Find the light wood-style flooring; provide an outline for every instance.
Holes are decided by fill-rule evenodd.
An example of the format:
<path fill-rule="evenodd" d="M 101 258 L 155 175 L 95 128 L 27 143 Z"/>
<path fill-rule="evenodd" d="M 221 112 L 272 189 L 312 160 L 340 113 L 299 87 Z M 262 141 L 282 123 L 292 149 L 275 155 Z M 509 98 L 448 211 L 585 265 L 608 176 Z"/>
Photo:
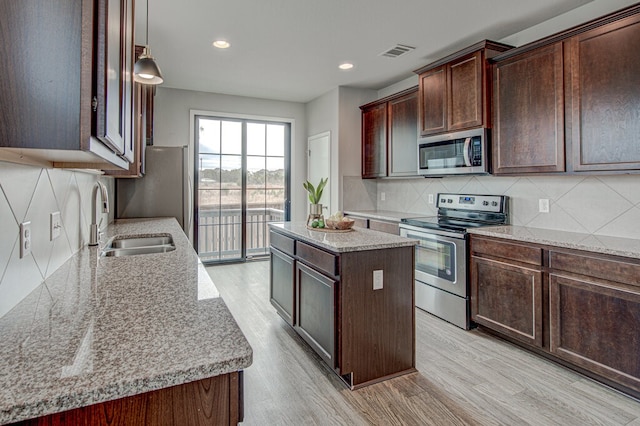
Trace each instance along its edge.
<path fill-rule="evenodd" d="M 254 350 L 254 362 L 245 372 L 245 425 L 563 425 L 617 425 L 640 426 L 640 402 L 623 395 L 567 369 L 479 330 L 463 331 L 418 309 L 416 313 L 416 355 L 418 372 L 352 392 L 328 369 L 308 346 L 276 313 L 269 301 L 269 263 L 264 260 L 247 263 L 206 267 L 208 272 Z"/>

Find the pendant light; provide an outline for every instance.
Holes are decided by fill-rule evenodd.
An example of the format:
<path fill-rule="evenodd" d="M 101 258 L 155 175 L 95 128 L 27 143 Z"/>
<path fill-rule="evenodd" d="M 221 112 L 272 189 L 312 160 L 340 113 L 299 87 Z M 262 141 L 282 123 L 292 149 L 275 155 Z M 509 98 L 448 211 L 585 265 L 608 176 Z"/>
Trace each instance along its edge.
<path fill-rule="evenodd" d="M 139 83 L 149 85 L 158 85 L 163 83 L 163 78 L 160 70 L 154 59 L 150 54 L 149 43 L 149 25 L 148 0 L 146 1 L 146 36 L 145 45 L 142 53 L 134 66 L 134 80 Z"/>

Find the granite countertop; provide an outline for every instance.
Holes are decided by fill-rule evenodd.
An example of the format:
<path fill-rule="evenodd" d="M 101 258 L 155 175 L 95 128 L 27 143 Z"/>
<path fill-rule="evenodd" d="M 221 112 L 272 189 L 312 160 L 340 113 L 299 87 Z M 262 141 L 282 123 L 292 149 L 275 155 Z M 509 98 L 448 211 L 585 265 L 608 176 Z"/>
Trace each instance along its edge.
<path fill-rule="evenodd" d="M 142 393 L 244 369 L 252 364 L 252 350 L 176 220 L 163 218 L 119 220 L 108 227 L 103 241 L 114 235 L 170 233 L 177 249 L 167 253 L 121 257 L 99 257 L 99 247 L 84 247 L 13 309 L 0 319 L 0 423 L 12 422 Z"/>
<path fill-rule="evenodd" d="M 345 211 L 344 214 L 349 215 L 389 221 L 399 223 L 401 219 L 408 218 L 424 216 L 429 216 L 426 214 L 421 215 L 414 213 L 405 213 L 393 211 L 379 210 L 353 210 L 349 211 Z"/>
<path fill-rule="evenodd" d="M 276 230 L 317 246 L 336 253 L 411 246 L 417 245 L 419 241 L 414 239 L 410 239 L 387 233 L 375 231 L 354 226 L 351 232 L 334 232 L 318 230 L 312 230 L 307 227 L 305 222 L 286 222 L 282 223 L 273 223 L 269 225 Z"/>
<path fill-rule="evenodd" d="M 640 259 L 640 240 L 634 239 L 588 234 L 519 226 L 496 226 L 494 227 L 488 227 L 472 228 L 467 231 L 472 234 L 480 235 L 541 244 L 606 254 Z"/>

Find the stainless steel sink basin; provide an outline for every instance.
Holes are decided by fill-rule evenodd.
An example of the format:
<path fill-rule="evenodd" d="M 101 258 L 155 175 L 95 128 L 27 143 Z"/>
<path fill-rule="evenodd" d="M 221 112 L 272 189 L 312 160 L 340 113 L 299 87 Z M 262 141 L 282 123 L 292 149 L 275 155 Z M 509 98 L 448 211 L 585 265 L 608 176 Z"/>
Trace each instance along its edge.
<path fill-rule="evenodd" d="M 166 253 L 175 250 L 175 245 L 171 236 L 167 234 L 146 236 L 137 235 L 125 236 L 115 236 L 108 242 L 100 254 L 106 257 L 116 257 L 146 254 Z"/>

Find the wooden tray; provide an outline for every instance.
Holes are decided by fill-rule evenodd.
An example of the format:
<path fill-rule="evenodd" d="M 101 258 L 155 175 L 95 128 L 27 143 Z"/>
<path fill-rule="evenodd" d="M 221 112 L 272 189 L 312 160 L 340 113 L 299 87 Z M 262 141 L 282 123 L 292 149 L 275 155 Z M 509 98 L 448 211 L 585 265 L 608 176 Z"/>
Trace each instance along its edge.
<path fill-rule="evenodd" d="M 335 233 L 344 233 L 354 231 L 354 230 L 355 229 L 351 228 L 344 230 L 326 228 L 314 228 L 308 225 L 306 225 L 307 229 L 314 231 L 322 232 Z"/>

